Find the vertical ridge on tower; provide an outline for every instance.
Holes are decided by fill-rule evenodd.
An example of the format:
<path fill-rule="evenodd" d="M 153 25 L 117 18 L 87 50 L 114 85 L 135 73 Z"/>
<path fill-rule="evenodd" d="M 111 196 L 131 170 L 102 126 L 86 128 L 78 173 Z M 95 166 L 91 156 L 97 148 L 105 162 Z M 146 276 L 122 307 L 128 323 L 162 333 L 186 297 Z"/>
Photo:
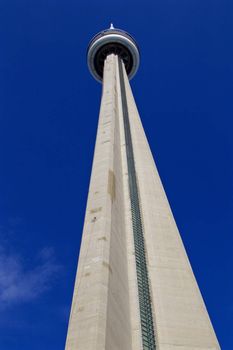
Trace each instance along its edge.
<path fill-rule="evenodd" d="M 141 327 L 143 349 L 156 350 L 155 342 L 153 319 L 148 274 L 144 241 L 143 230 L 143 226 L 142 222 L 137 181 L 136 176 L 133 148 L 131 135 L 129 119 L 127 101 L 124 80 L 122 62 L 118 56 L 119 71 L 121 91 L 122 105 L 125 136 L 128 173 L 128 178 L 130 198 L 131 206 L 132 224 L 134 237 L 135 253 L 136 266 L 138 290 L 139 305 L 140 309 Z"/>

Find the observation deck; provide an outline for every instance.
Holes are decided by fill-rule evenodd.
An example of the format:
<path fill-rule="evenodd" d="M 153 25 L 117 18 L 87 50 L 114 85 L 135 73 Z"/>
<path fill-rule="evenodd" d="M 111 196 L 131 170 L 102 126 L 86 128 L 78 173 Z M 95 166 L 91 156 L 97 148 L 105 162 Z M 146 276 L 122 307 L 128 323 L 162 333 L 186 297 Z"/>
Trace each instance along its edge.
<path fill-rule="evenodd" d="M 87 61 L 88 67 L 91 73 L 95 79 L 101 82 L 103 78 L 103 74 L 104 62 L 107 56 L 113 53 L 119 56 L 123 61 L 125 65 L 126 71 L 130 80 L 136 73 L 138 69 L 140 60 L 140 55 L 138 46 L 136 42 L 132 36 L 125 31 L 118 29 L 114 28 L 112 24 L 111 24 L 110 28 L 102 31 L 95 35 L 90 42 L 88 46 L 87 55 Z"/>

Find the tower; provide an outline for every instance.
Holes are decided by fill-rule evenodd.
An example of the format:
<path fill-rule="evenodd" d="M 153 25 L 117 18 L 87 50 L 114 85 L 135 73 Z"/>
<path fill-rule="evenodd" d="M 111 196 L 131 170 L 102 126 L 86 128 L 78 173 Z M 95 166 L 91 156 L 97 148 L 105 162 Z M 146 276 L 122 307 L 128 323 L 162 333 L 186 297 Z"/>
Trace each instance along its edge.
<path fill-rule="evenodd" d="M 145 135 L 130 86 L 129 81 L 135 74 L 139 65 L 139 49 L 134 39 L 126 32 L 115 28 L 111 25 L 110 29 L 102 31 L 93 38 L 89 45 L 87 59 L 90 72 L 98 81 L 103 82 L 103 88 L 95 150 L 81 246 L 66 343 L 66 350 L 216 350 L 220 348 L 185 251 Z"/>

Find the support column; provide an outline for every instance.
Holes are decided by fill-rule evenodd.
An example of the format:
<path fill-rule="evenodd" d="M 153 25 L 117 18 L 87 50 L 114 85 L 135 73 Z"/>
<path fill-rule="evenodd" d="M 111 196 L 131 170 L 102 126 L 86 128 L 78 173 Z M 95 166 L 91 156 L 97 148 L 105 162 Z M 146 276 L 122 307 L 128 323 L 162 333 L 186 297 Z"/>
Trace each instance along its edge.
<path fill-rule="evenodd" d="M 119 129 L 118 106 L 118 94 L 116 82 L 116 76 L 117 56 L 109 55 L 105 61 L 104 70 L 103 90 L 95 150 L 83 233 L 79 260 L 68 330 L 66 345 L 66 350 L 131 350 L 131 333 L 129 303 L 127 257 L 124 216 L 124 201 L 122 181 L 121 148 Z"/>

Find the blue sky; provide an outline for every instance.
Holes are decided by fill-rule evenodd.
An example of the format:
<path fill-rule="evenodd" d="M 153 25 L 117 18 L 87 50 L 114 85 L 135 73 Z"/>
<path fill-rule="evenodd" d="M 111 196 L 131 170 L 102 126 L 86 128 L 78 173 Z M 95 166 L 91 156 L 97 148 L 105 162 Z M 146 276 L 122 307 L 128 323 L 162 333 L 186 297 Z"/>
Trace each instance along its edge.
<path fill-rule="evenodd" d="M 197 279 L 222 348 L 228 350 L 233 349 L 233 282 L 232 278 L 233 258 L 232 250 L 233 240 L 233 140 L 232 135 L 233 95 L 233 3 L 229 0 L 182 0 L 130 1 L 36 0 L 1 0 L 0 5 L 0 288 L 0 349 L 9 350 L 62 350 L 64 345 L 86 202 L 95 138 L 101 91 L 101 86 L 89 74 L 86 64 L 86 48 L 91 36 L 113 22 L 116 27 L 128 30 L 137 39 L 141 52 L 141 66 L 132 83 L 133 90 L 141 116 L 161 177 Z"/>

